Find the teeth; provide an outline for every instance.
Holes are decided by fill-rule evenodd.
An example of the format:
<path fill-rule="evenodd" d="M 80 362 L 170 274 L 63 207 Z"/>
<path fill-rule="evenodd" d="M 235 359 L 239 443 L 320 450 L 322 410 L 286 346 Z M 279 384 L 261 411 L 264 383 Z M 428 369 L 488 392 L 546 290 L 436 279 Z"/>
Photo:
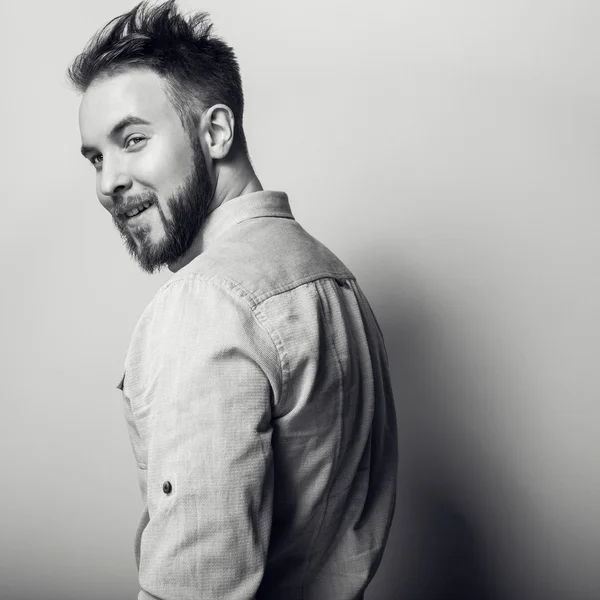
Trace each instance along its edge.
<path fill-rule="evenodd" d="M 145 209 L 149 208 L 151 206 L 151 202 L 146 202 L 141 205 L 141 206 L 133 208 L 125 213 L 128 217 L 130 217 L 134 216 Z"/>

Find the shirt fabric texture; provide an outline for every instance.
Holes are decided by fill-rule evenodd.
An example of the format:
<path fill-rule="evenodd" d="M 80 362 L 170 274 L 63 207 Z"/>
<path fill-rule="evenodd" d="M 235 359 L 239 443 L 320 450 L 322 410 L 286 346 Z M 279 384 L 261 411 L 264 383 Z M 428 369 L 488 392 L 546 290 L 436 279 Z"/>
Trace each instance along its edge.
<path fill-rule="evenodd" d="M 142 314 L 133 333 L 120 384 L 128 430 L 137 465 L 144 508 L 136 531 L 134 549 L 141 588 L 137 600 L 359 600 L 380 563 L 394 512 L 396 489 L 397 453 L 396 416 L 383 337 L 371 309 L 354 276 L 334 254 L 307 233 L 293 217 L 285 192 L 260 191 L 229 200 L 210 213 L 201 229 L 201 253 L 163 284 Z"/>

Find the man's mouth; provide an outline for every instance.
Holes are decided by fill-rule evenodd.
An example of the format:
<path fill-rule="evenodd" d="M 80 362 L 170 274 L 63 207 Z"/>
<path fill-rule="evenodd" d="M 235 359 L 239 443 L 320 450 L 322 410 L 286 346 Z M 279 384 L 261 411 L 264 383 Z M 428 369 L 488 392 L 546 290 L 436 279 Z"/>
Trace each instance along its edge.
<path fill-rule="evenodd" d="M 146 202 L 121 213 L 122 217 L 132 218 L 139 214 L 143 212 L 153 204 L 152 202 Z"/>

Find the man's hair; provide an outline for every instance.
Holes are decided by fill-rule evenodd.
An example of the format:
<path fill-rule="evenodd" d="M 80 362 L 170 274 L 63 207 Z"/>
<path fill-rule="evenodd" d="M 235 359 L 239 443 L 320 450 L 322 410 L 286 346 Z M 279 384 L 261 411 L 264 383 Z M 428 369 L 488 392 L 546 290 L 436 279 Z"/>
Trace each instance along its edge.
<path fill-rule="evenodd" d="M 98 78 L 117 74 L 130 68 L 149 68 L 167 81 L 166 92 L 188 133 L 197 125 L 202 111 L 216 104 L 226 104 L 232 111 L 235 119 L 234 134 L 234 145 L 245 151 L 246 145 L 242 124 L 244 102 L 239 66 L 232 48 L 211 33 L 213 25 L 208 19 L 208 14 L 203 12 L 185 16 L 179 13 L 175 4 L 176 0 L 169 0 L 156 6 L 151 6 L 144 0 L 128 12 L 111 20 L 89 40 L 82 53 L 75 58 L 67 70 L 67 78 L 78 92 L 85 92 L 92 82 Z"/>

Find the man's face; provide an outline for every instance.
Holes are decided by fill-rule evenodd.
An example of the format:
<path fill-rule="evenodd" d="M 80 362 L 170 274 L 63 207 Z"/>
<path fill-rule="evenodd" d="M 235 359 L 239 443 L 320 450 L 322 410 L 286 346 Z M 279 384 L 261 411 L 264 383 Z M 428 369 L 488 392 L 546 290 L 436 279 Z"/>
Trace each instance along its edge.
<path fill-rule="evenodd" d="M 197 136 L 192 133 L 191 141 L 164 89 L 165 82 L 151 70 L 133 69 L 94 81 L 82 97 L 79 118 L 83 154 L 92 162 L 96 171 L 96 192 L 101 203 L 112 215 L 114 223 L 120 232 L 129 251 L 145 271 L 151 273 L 158 268 L 176 262 L 190 247 L 207 213 L 213 190 L 204 156 Z"/>

